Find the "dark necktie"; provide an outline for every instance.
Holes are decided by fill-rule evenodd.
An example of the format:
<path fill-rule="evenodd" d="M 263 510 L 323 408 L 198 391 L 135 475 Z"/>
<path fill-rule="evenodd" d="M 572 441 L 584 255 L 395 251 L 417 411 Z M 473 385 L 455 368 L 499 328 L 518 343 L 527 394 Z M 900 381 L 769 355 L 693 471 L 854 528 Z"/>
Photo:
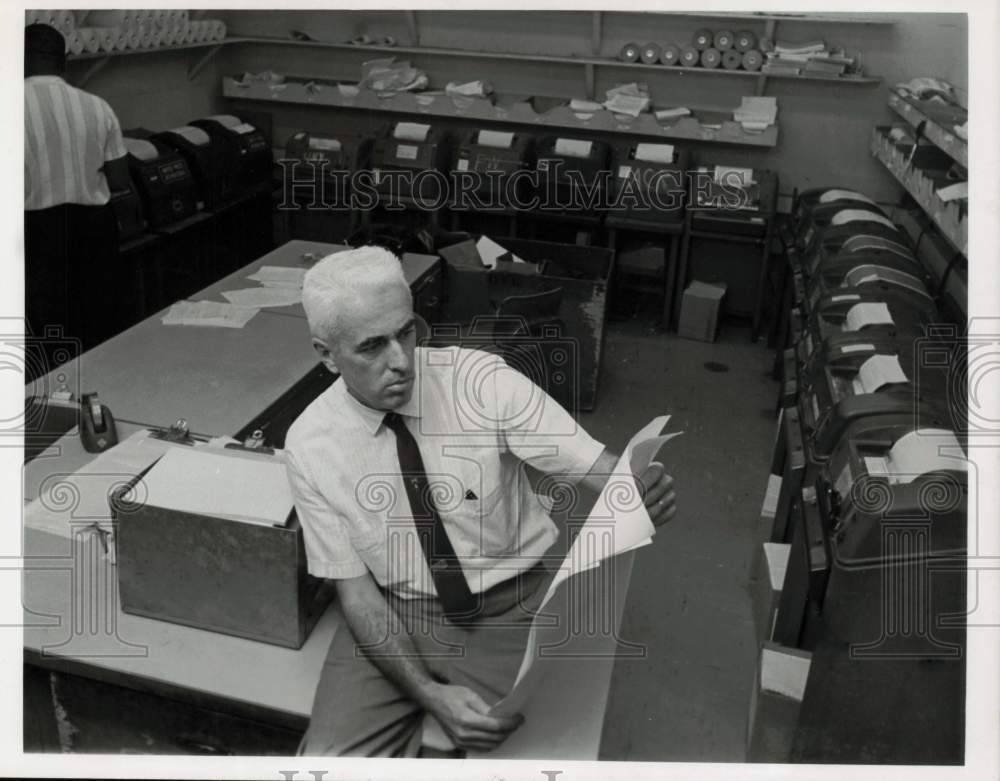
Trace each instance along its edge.
<path fill-rule="evenodd" d="M 457 556 L 432 499 L 425 467 L 417 443 L 406 426 L 402 417 L 390 411 L 384 418 L 385 425 L 395 433 L 400 468 L 414 523 L 442 606 L 447 617 L 453 621 L 462 618 L 468 619 L 476 614 L 479 599 L 471 593 Z"/>

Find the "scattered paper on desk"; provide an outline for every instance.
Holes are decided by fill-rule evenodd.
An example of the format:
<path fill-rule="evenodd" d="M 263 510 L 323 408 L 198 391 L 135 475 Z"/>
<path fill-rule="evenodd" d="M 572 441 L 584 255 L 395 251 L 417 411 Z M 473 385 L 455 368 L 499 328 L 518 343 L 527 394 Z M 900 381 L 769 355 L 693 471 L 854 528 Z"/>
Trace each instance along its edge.
<path fill-rule="evenodd" d="M 864 461 L 869 475 L 885 476 L 891 484 L 908 484 L 918 477 L 933 471 L 946 470 L 967 471 L 968 465 L 963 449 L 952 431 L 945 429 L 928 429 L 910 431 L 896 442 L 885 457 L 865 457 Z"/>
<path fill-rule="evenodd" d="M 242 328 L 255 316 L 260 309 L 248 307 L 238 306 L 231 303 L 224 303 L 209 301 L 192 302 L 187 300 L 174 303 L 168 312 L 160 319 L 164 325 L 174 325 L 237 328 Z"/>
<path fill-rule="evenodd" d="M 236 456 L 205 448 L 184 447 L 170 449 L 143 478 L 144 501 L 148 506 L 263 525 L 284 525 L 294 507 L 284 463 L 279 458 Z"/>
<path fill-rule="evenodd" d="M 495 267 L 498 258 L 508 253 L 508 250 L 503 247 L 484 235 L 480 239 L 476 244 L 476 248 L 484 265 L 491 269 Z"/>
<path fill-rule="evenodd" d="M 256 287 L 223 292 L 222 295 L 234 305 L 240 307 L 266 308 L 271 307 L 289 306 L 301 303 L 302 295 L 301 287 Z"/>
<path fill-rule="evenodd" d="M 267 287 L 296 288 L 301 289 L 306 271 L 305 269 L 264 265 L 247 279 L 257 281 Z"/>
<path fill-rule="evenodd" d="M 968 198 L 968 181 L 963 182 L 959 182 L 937 190 L 937 195 L 939 199 L 945 202 L 949 202 L 955 200 Z"/>
<path fill-rule="evenodd" d="M 737 184 L 742 187 L 749 186 L 753 181 L 753 168 L 747 168 L 716 165 L 714 171 L 714 179 L 716 183 L 723 184 Z"/>
<path fill-rule="evenodd" d="M 887 384 L 905 383 L 909 381 L 900 364 L 898 356 L 892 355 L 873 355 L 862 364 L 853 385 L 856 394 L 861 395 L 874 393 Z"/>
<path fill-rule="evenodd" d="M 831 219 L 831 224 L 837 226 L 843 225 L 858 221 L 867 221 L 879 223 L 895 231 L 896 229 L 892 222 L 882 215 L 871 211 L 860 209 L 845 209 L 835 213 Z"/>
<path fill-rule="evenodd" d="M 427 124 L 408 122 L 398 122 L 394 129 L 393 137 L 398 140 L 405 140 L 419 142 L 424 142 L 431 126 Z"/>
<path fill-rule="evenodd" d="M 337 87 L 341 97 L 348 98 L 356 98 L 360 91 L 359 87 L 357 85 L 343 84 L 338 84 Z"/>
<path fill-rule="evenodd" d="M 554 150 L 556 154 L 575 157 L 586 157 L 590 155 L 592 147 L 592 142 L 583 140 L 562 138 L 557 138 Z"/>
<path fill-rule="evenodd" d="M 669 164 L 673 162 L 674 154 L 674 146 L 669 144 L 639 143 L 636 148 L 635 159 L 639 161 L 657 162 Z"/>
<path fill-rule="evenodd" d="M 649 106 L 650 100 L 648 97 L 631 95 L 622 93 L 617 93 L 604 103 L 604 108 L 612 112 L 629 116 L 634 118 L 639 116 Z"/>
<path fill-rule="evenodd" d="M 859 331 L 868 326 L 875 325 L 892 325 L 894 322 L 887 306 L 884 302 L 863 302 L 854 305 L 847 313 L 843 325 L 843 331 L 848 332 Z"/>

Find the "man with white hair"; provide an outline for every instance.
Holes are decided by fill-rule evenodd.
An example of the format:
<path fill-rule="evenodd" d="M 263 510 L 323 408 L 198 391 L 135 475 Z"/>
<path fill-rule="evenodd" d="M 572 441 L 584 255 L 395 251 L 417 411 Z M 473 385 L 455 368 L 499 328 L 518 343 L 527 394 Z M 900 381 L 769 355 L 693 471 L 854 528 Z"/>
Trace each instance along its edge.
<path fill-rule="evenodd" d="M 502 742 L 523 719 L 490 715 L 490 707 L 509 692 L 522 659 L 532 616 L 551 576 L 542 563 L 559 532 L 525 477 L 524 463 L 600 490 L 618 459 L 577 425 L 573 418 L 535 385 L 491 353 L 454 347 L 437 349 L 416 347 L 416 323 L 410 291 L 397 258 L 382 248 L 364 247 L 327 256 L 306 274 L 302 295 L 314 346 L 326 366 L 341 377 L 294 422 L 286 438 L 286 459 L 311 574 L 333 580 L 348 630 L 335 633 L 315 696 L 311 720 L 299 753 L 347 756 L 417 756 L 425 713 L 434 715 L 458 749 L 488 750 Z M 639 480 L 651 518 L 658 526 L 674 516 L 673 482 L 656 463 Z"/>

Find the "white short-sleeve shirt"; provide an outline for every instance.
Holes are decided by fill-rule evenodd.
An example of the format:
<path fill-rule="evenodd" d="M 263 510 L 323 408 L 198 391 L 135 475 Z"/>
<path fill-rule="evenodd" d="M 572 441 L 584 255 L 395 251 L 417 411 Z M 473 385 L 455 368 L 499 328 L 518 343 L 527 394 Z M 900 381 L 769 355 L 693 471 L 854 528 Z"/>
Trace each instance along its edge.
<path fill-rule="evenodd" d="M 432 496 L 473 593 L 481 592 L 536 564 L 559 536 L 544 499 L 533 492 L 524 465 L 578 479 L 588 472 L 604 449 L 553 399 L 496 355 L 476 350 L 452 348 L 416 348 L 414 395 L 398 410 L 419 446 Z M 352 397 L 339 379 L 301 414 L 287 433 L 285 455 L 298 516 L 303 529 L 309 572 L 315 576 L 335 579 L 352 578 L 370 572 L 379 584 L 409 598 L 437 594 L 414 526 L 401 477 L 394 433 L 383 424 L 385 413 L 368 408 Z"/>

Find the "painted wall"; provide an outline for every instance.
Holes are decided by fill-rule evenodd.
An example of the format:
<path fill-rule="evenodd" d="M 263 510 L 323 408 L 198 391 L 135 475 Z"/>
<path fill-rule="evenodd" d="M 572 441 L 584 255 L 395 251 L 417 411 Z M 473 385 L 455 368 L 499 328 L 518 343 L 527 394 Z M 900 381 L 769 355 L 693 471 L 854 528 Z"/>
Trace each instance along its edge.
<path fill-rule="evenodd" d="M 894 201 L 900 193 L 892 178 L 867 151 L 872 125 L 893 121 L 886 104 L 887 86 L 924 74 L 945 78 L 961 88 L 967 88 L 967 28 L 965 14 L 901 14 L 891 26 L 781 21 L 775 37 L 799 42 L 817 37 L 862 55 L 867 72 L 884 78 L 881 85 L 857 86 L 769 79 L 766 94 L 778 97 L 780 134 L 776 148 L 762 151 L 701 144 L 692 147 L 698 162 L 767 167 L 779 172 L 782 192 L 835 183 L 862 189 L 881 200 Z M 106 98 L 119 114 L 123 125 L 163 129 L 234 105 L 221 97 L 221 75 L 269 69 L 288 75 L 357 81 L 361 64 L 372 53 L 257 45 L 228 46 L 190 83 L 186 71 L 201 51 L 147 54 L 116 58 L 88 84 L 88 88 Z M 422 45 L 518 53 L 591 54 L 592 15 L 585 12 L 420 11 L 416 14 Z M 433 87 L 442 87 L 450 80 L 489 79 L 504 100 L 527 96 L 583 97 L 583 66 L 419 55 L 407 58 L 427 71 Z M 395 37 L 400 44 L 413 42 L 405 12 L 303 11 L 215 11 L 210 15 L 226 19 L 231 35 L 283 37 L 298 29 L 317 39 L 342 42 L 360 34 Z M 601 66 L 596 73 L 597 94 L 620 82 L 645 79 L 656 106 L 685 105 L 694 108 L 731 108 L 739 104 L 741 95 L 752 94 L 754 79 L 681 73 L 652 65 L 648 71 Z M 730 26 L 726 20 L 644 13 L 605 12 L 601 56 L 613 57 L 625 42 L 686 42 L 696 28 Z M 377 119 L 333 110 L 250 104 L 240 107 L 272 112 L 276 144 L 297 129 L 372 127 Z M 765 23 L 755 20 L 740 23 L 762 35 Z M 74 69 L 82 72 L 87 63 L 76 63 Z"/>

